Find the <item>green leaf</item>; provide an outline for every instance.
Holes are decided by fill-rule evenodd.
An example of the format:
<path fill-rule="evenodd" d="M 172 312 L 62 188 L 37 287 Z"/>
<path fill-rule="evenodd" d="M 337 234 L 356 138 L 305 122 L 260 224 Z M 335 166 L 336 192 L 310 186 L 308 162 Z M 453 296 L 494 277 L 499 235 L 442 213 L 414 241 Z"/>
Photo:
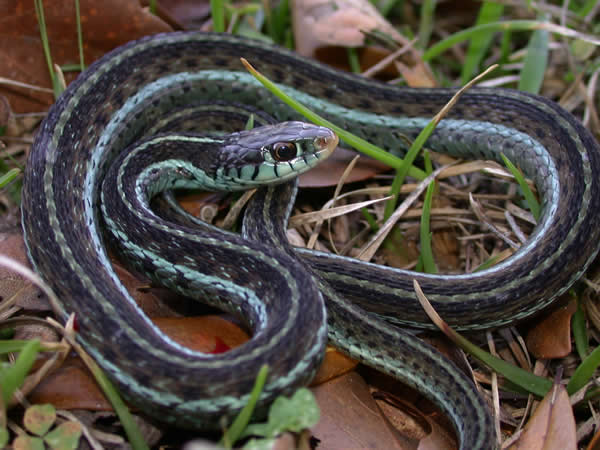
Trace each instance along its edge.
<path fill-rule="evenodd" d="M 247 436 L 254 435 L 272 438 L 286 431 L 297 432 L 315 425 L 318 421 L 320 416 L 320 412 L 313 394 L 306 388 L 299 388 L 290 399 L 281 395 L 273 403 L 270 409 L 267 423 L 249 425 L 242 436 Z"/>
<path fill-rule="evenodd" d="M 34 405 L 27 408 L 22 422 L 27 430 L 39 436 L 44 435 L 53 425 L 56 419 L 56 411 L 53 405 L 49 404 L 42 405 Z"/>
<path fill-rule="evenodd" d="M 270 438 L 258 439 L 252 438 L 243 446 L 243 450 L 270 450 L 274 447 L 275 439 Z"/>
<path fill-rule="evenodd" d="M 81 425 L 72 421 L 67 421 L 58 426 L 44 437 L 44 441 L 53 449 L 58 450 L 74 450 L 78 448 L 80 439 L 82 432 Z"/>
<path fill-rule="evenodd" d="M 38 437 L 34 437 L 27 435 L 21 435 L 16 438 L 13 442 L 12 446 L 14 450 L 44 450 L 44 443 L 42 439 Z"/>

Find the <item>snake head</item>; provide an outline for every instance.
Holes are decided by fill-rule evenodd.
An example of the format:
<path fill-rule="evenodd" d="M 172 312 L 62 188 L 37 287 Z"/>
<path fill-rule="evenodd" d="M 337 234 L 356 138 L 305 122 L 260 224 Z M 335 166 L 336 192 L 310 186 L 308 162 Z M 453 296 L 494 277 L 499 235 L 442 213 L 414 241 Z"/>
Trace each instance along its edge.
<path fill-rule="evenodd" d="M 329 156 L 337 146 L 338 138 L 334 132 L 327 128 L 301 122 L 284 122 L 277 124 L 260 127 L 250 130 L 234 133 L 228 136 L 223 144 L 217 174 L 229 183 L 238 183 L 241 189 L 253 186 L 283 182 L 300 174 L 315 166 Z"/>

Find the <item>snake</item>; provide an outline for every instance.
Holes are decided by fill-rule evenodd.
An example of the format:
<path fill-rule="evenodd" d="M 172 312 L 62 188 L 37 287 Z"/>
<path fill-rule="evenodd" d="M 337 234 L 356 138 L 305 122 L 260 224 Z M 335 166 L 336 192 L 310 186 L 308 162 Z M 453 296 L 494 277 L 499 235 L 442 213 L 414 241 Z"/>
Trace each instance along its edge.
<path fill-rule="evenodd" d="M 89 66 L 59 97 L 41 124 L 28 158 L 22 194 L 22 223 L 30 262 L 61 300 L 56 312 L 63 318 L 74 311 L 78 322 L 78 339 L 131 404 L 152 418 L 184 428 L 205 429 L 229 423 L 247 402 L 259 367 L 267 363 L 270 372 L 258 402 L 258 414 L 264 414 L 272 400 L 309 382 L 321 361 L 327 340 L 350 356 L 397 378 L 421 392 L 450 417 L 461 449 L 494 448 L 497 442 L 489 408 L 470 378 L 440 353 L 407 330 L 432 327 L 414 295 L 413 284 L 416 279 L 440 316 L 458 329 L 473 330 L 500 327 L 527 318 L 548 306 L 577 281 L 597 254 L 600 235 L 600 148 L 591 133 L 575 118 L 551 100 L 515 90 L 477 87 L 469 89 L 438 125 L 427 142 L 429 149 L 464 159 L 500 160 L 503 153 L 533 181 L 541 199 L 542 213 L 529 239 L 510 257 L 488 269 L 468 274 L 423 274 L 289 246 L 284 232 L 297 186 L 291 178 L 315 163 L 336 139 L 321 128 L 298 123 L 300 115 L 270 94 L 241 66 L 240 56 L 252 62 L 284 91 L 329 120 L 398 155 L 456 91 L 448 88 L 413 88 L 390 85 L 333 69 L 271 44 L 225 34 L 174 32 L 147 37 L 120 46 Z M 241 317 L 253 335 L 248 343 L 222 354 L 202 354 L 179 345 L 161 332 L 142 312 L 118 278 L 108 256 L 107 241 L 117 241 L 122 252 L 134 258 L 133 265 L 185 295 L 208 302 Z M 230 190 L 255 186 L 259 180 L 268 184 L 257 190 L 245 215 L 240 234 L 161 215 L 148 206 L 151 197 L 164 190 L 190 186 Z M 146 135 L 163 115 L 198 104 L 211 106 L 225 102 L 265 112 L 280 124 L 262 124 L 253 131 L 218 133 L 171 132 Z"/>

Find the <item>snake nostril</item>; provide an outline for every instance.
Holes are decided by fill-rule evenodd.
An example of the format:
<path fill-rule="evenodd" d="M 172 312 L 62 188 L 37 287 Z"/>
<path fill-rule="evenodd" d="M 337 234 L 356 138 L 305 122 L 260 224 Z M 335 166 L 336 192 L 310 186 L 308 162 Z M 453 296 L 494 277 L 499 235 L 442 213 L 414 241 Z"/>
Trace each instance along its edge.
<path fill-rule="evenodd" d="M 331 152 L 335 149 L 339 140 L 336 134 L 333 133 L 329 136 L 322 136 L 315 138 L 314 143 L 314 147 L 319 151 L 323 151 L 327 150 Z"/>

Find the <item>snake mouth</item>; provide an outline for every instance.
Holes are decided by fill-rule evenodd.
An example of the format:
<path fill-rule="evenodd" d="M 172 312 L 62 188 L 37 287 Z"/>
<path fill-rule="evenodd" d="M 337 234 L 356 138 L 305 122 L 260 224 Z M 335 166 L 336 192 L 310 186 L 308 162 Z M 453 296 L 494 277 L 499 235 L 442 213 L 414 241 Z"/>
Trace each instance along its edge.
<path fill-rule="evenodd" d="M 320 135 L 314 139 L 313 143 L 315 151 L 315 155 L 320 159 L 324 159 L 330 156 L 333 152 L 339 143 L 339 139 L 337 135 L 331 130 L 327 128 L 321 127 L 319 131 L 321 131 Z"/>

